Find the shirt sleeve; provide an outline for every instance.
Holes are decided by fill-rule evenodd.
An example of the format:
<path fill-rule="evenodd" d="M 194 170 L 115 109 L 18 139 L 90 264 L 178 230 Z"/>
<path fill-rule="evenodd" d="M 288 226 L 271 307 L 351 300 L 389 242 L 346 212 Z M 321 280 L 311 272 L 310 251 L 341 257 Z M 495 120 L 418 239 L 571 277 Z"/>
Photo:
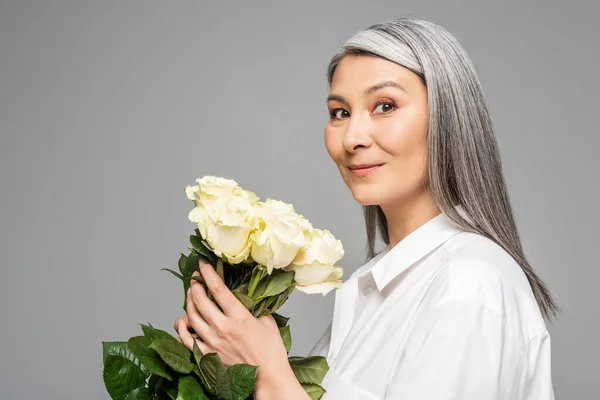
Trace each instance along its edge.
<path fill-rule="evenodd" d="M 385 399 L 487 400 L 523 400 L 528 399 L 548 400 L 553 398 L 551 390 L 547 396 L 523 397 L 525 390 L 518 383 L 524 381 L 523 376 L 528 368 L 527 341 L 520 339 L 514 328 L 509 326 L 502 311 L 487 305 L 480 298 L 454 298 L 441 301 L 418 317 L 414 330 L 407 335 L 406 343 L 397 355 Z"/>

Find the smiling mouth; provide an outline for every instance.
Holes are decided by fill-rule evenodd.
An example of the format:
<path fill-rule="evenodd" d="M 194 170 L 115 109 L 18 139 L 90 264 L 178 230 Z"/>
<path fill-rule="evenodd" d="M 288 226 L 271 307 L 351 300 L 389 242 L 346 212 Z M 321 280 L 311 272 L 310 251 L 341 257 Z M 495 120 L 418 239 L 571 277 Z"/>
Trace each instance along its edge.
<path fill-rule="evenodd" d="M 352 166 L 347 168 L 356 176 L 363 177 L 369 175 L 373 173 L 385 164 L 376 164 L 372 165 L 366 165 Z"/>

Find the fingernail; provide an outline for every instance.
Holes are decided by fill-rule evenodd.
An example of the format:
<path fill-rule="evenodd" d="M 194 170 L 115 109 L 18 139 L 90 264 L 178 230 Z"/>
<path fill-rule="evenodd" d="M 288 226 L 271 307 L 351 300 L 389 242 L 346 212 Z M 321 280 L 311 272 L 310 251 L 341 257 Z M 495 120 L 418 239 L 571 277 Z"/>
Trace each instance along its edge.
<path fill-rule="evenodd" d="M 188 288 L 187 293 L 188 297 L 191 293 L 191 288 Z"/>

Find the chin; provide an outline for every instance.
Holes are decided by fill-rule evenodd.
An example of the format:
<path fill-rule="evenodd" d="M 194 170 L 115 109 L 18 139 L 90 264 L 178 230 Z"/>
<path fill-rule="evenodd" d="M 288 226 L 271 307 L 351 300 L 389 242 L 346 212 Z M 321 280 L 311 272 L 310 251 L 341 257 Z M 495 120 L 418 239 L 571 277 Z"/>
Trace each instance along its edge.
<path fill-rule="evenodd" d="M 355 200 L 356 201 L 363 206 L 373 205 L 377 205 L 381 204 L 382 200 L 381 196 L 377 195 L 375 191 L 366 189 L 358 190 L 352 190 L 352 193 Z"/>

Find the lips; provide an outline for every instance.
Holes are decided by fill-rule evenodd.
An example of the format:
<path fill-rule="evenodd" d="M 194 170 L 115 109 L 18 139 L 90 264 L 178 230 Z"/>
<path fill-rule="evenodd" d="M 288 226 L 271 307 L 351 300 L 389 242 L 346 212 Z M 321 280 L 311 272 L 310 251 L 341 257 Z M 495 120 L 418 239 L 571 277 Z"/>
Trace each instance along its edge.
<path fill-rule="evenodd" d="M 380 166 L 384 164 L 359 164 L 357 165 L 352 165 L 348 167 L 350 170 L 367 169 Z"/>
<path fill-rule="evenodd" d="M 351 172 L 355 175 L 361 177 L 363 177 L 371 174 L 380 168 L 383 164 L 359 164 L 361 165 L 356 165 L 350 166 L 348 167 Z"/>

